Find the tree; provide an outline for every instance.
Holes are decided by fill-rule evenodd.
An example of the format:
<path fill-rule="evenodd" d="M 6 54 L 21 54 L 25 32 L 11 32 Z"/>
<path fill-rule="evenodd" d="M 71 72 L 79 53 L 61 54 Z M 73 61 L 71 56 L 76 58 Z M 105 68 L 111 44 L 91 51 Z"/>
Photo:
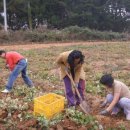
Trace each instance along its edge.
<path fill-rule="evenodd" d="M 77 25 L 83 27 L 88 27 L 92 29 L 103 30 L 110 30 L 119 32 L 126 31 L 126 30 L 130 24 L 130 0 L 7 0 L 8 26 L 12 27 L 17 24 L 17 27 L 21 27 L 25 22 L 30 25 L 30 28 L 35 28 L 35 20 L 37 20 L 37 22 L 42 24 L 44 20 L 47 21 L 50 27 L 61 28 L 67 27 L 68 26 Z M 3 4 L 1 0 L 0 3 L 0 10 L 2 13 L 3 9 L 2 4 Z M 0 17 L 0 21 L 2 24 L 2 17 Z"/>

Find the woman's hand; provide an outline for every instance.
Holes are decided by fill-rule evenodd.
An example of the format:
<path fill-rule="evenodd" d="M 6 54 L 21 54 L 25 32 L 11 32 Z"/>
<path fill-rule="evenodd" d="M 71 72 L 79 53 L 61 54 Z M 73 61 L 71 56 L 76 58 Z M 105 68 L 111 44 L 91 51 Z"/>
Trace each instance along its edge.
<path fill-rule="evenodd" d="M 116 93 L 115 92 L 114 97 L 111 103 L 106 110 L 109 111 L 111 111 L 118 102 L 120 97 L 120 93 Z"/>

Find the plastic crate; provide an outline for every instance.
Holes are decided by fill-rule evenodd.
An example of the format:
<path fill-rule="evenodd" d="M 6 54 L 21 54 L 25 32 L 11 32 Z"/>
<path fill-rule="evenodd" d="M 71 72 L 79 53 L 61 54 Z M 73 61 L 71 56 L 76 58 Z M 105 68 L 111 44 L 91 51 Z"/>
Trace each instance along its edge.
<path fill-rule="evenodd" d="M 62 111 L 63 109 L 64 111 L 64 107 L 65 97 L 52 93 L 51 93 L 35 98 L 34 99 L 34 114 L 35 116 L 39 115 L 43 115 L 44 116 L 48 119 L 52 118 L 54 115 Z"/>

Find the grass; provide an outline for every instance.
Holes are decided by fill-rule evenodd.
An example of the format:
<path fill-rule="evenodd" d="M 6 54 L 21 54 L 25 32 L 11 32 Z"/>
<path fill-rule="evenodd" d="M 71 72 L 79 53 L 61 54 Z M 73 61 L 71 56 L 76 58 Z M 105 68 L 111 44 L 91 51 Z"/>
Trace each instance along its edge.
<path fill-rule="evenodd" d="M 33 97 L 37 96 L 41 93 L 42 94 L 46 92 L 53 92 L 64 95 L 63 94 L 63 83 L 59 80 L 59 76 L 56 72 L 56 74 L 51 73 L 51 70 L 56 69 L 56 67 L 54 63 L 56 58 L 61 52 L 70 50 L 75 49 L 81 50 L 84 53 L 85 57 L 85 62 L 86 82 L 86 92 L 91 94 L 92 95 L 104 96 L 105 92 L 105 91 L 104 87 L 99 84 L 100 77 L 105 73 L 112 73 L 114 77 L 122 81 L 128 85 L 130 85 L 129 76 L 130 76 L 130 72 L 124 69 L 124 67 L 129 68 L 129 64 L 128 61 L 130 58 L 130 53 L 129 49 L 130 45 L 129 42 L 125 42 L 113 43 L 107 42 L 109 43 L 98 45 L 82 45 L 76 46 L 74 45 L 66 47 L 54 47 L 43 49 L 34 49 L 26 51 L 27 50 L 20 50 L 19 48 L 18 52 L 22 53 L 24 55 L 28 58 L 28 74 L 31 78 L 38 89 L 35 93 L 31 93 L 26 86 L 23 86 L 23 83 L 19 77 L 18 79 L 14 86 L 14 92 L 11 96 L 11 97 L 16 98 L 23 95 L 24 92 L 25 96 L 21 99 L 27 102 L 28 103 L 32 102 Z M 1 83 L 0 86 L 3 89 L 7 79 L 9 73 L 6 69 L 2 69 L 2 74 L 3 74 L 0 78 Z M 3 60 L 0 59 L 0 68 L 3 68 L 4 65 Z M 120 129 L 123 130 L 125 129 L 125 124 L 123 124 Z M 12 107 L 13 106 L 9 105 L 8 104 L 7 109 L 11 109 Z M 39 122 L 43 120 L 42 118 L 39 118 Z M 94 122 L 88 119 L 88 123 L 92 122 Z M 77 121 L 82 124 L 81 120 Z M 82 118 L 81 114 L 79 119 Z M 97 129 L 96 126 L 95 124 L 95 129 Z M 2 97 L 3 101 L 4 97 Z M 83 121 L 85 120 L 87 119 L 83 119 Z M 109 128 L 107 129 L 111 129 L 113 128 Z M 77 115 L 76 118 L 77 120 Z M 108 124 L 103 124 L 106 125 Z"/>
<path fill-rule="evenodd" d="M 72 41 L 80 41 L 97 40 L 128 40 L 129 38 L 128 34 L 123 33 L 111 32 L 105 32 L 107 31 L 102 32 L 97 30 L 92 30 L 86 27 L 71 26 L 66 28 L 65 28 L 61 30 L 57 30 L 57 29 L 40 31 L 36 30 L 30 31 L 14 31 L 16 32 L 10 31 L 8 34 L 2 31 L 0 31 L 0 42 L 3 43 L 12 43 L 13 45 L 13 42 L 23 42 L 27 41 L 34 42 L 46 42 L 44 43 L 51 42 L 55 42 Z"/>

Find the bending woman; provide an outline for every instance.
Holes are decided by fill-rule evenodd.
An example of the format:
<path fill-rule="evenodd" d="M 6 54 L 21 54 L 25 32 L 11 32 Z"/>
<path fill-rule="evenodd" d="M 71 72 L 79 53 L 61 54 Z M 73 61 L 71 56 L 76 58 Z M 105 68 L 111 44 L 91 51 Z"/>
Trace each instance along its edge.
<path fill-rule="evenodd" d="M 82 98 L 84 101 L 84 96 L 85 80 L 85 73 L 83 69 L 84 57 L 84 56 L 81 51 L 75 50 L 71 51 L 69 51 L 61 53 L 57 59 L 56 63 L 57 63 L 60 68 L 61 75 L 61 79 L 65 80 L 64 81 L 66 93 L 67 98 L 68 102 L 68 103 L 69 108 L 71 106 L 79 105 L 80 103 L 80 101 L 76 93 L 77 92 L 73 92 L 70 79 L 69 78 L 66 73 L 72 74 L 71 75 L 74 81 L 76 87 L 77 87 Z"/>

